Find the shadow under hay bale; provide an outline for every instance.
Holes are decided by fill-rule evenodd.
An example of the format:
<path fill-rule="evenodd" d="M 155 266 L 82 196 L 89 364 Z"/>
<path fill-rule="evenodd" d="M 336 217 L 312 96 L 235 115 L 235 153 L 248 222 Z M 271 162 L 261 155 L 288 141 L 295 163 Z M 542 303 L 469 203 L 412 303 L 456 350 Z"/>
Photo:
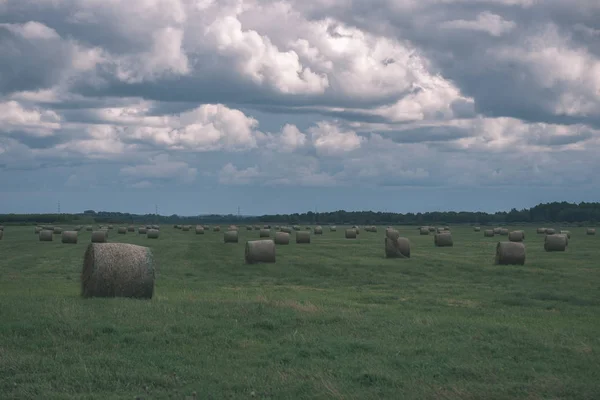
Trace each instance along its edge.
<path fill-rule="evenodd" d="M 290 234 L 286 232 L 276 232 L 274 239 L 275 244 L 280 245 L 288 245 L 290 241 Z"/>
<path fill-rule="evenodd" d="M 403 237 L 393 238 L 386 237 L 384 241 L 385 247 L 385 254 L 386 258 L 410 258 L 410 243 L 408 239 Z"/>
<path fill-rule="evenodd" d="M 513 231 L 509 233 L 508 238 L 510 242 L 522 242 L 525 238 L 524 232 L 522 231 Z"/>
<path fill-rule="evenodd" d="M 394 240 L 400 237 L 400 233 L 396 229 L 390 228 L 386 228 L 386 237 L 391 239 Z M 427 231 L 427 234 L 429 234 L 429 231 Z"/>
<path fill-rule="evenodd" d="M 490 229 L 488 230 L 484 230 L 484 237 L 494 237 L 494 231 Z"/>
<path fill-rule="evenodd" d="M 266 238 L 270 237 L 270 233 L 271 233 L 269 229 L 261 229 L 259 232 L 259 237 L 262 238 Z"/>
<path fill-rule="evenodd" d="M 195 233 L 198 234 L 204 234 L 204 229 L 201 225 L 197 225 L 195 228 Z"/>
<path fill-rule="evenodd" d="M 434 235 L 434 242 L 435 246 L 440 247 L 453 247 L 453 239 L 451 233 L 445 232 L 443 233 L 438 233 Z"/>
<path fill-rule="evenodd" d="M 84 256 L 83 268 L 81 275 L 81 294 L 83 298 L 96 297 L 125 297 L 145 299 L 151 299 L 153 295 L 155 276 L 152 253 L 149 248 L 130 244 L 118 243 L 107 243 L 101 244 L 93 243 L 88 246 Z"/>
<path fill-rule="evenodd" d="M 106 243 L 108 239 L 108 235 L 107 231 L 101 230 L 97 230 L 99 231 L 93 231 L 91 235 L 91 242 L 94 243 Z"/>
<path fill-rule="evenodd" d="M 78 240 L 78 232 L 76 231 L 64 231 L 62 234 L 61 239 L 62 243 L 67 244 L 77 244 Z"/>
<path fill-rule="evenodd" d="M 553 234 L 551 235 L 546 235 L 544 243 L 544 247 L 545 251 L 550 252 L 561 251 L 565 251 L 568 244 L 568 239 L 566 235 Z"/>
<path fill-rule="evenodd" d="M 272 263 L 276 262 L 276 255 L 275 244 L 273 240 L 257 240 L 255 241 L 247 241 L 245 249 L 245 261 L 247 264 L 262 263 Z"/>
<path fill-rule="evenodd" d="M 128 230 L 126 227 L 119 227 L 118 230 L 118 234 L 126 234 Z"/>
<path fill-rule="evenodd" d="M 525 265 L 526 253 L 525 246 L 523 243 L 515 242 L 498 242 L 496 249 L 495 264 L 500 265 Z"/>
<path fill-rule="evenodd" d="M 297 231 L 296 234 L 296 243 L 299 244 L 310 244 L 311 238 L 311 233 L 307 231 Z"/>
<path fill-rule="evenodd" d="M 149 239 L 158 239 L 159 237 L 160 231 L 155 229 L 148 229 L 146 235 L 148 240 Z"/>
<path fill-rule="evenodd" d="M 317 235 L 322 235 L 323 233 L 323 228 L 320 226 L 316 226 L 314 229 L 314 234 Z"/>
<path fill-rule="evenodd" d="M 238 231 L 227 231 L 225 232 L 224 233 L 224 243 L 238 243 L 239 239 L 239 235 Z"/>

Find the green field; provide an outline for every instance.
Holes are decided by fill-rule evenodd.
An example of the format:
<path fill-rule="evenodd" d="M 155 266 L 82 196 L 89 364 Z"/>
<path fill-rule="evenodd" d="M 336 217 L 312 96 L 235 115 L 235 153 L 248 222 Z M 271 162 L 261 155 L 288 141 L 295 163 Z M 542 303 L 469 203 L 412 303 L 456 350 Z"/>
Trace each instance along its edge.
<path fill-rule="evenodd" d="M 223 244 L 223 232 L 200 235 L 163 226 L 159 240 L 111 231 L 109 240 L 151 246 L 157 266 L 155 293 L 151 301 L 124 299 L 81 299 L 79 277 L 90 232 L 80 232 L 79 245 L 62 245 L 58 234 L 52 242 L 39 242 L 31 227 L 7 227 L 0 245 L 0 399 L 9 399 L 291 399 L 600 399 L 600 236 L 586 236 L 584 228 L 570 228 L 572 235 L 567 252 L 547 253 L 543 251 L 543 235 L 536 235 L 534 228 L 526 228 L 527 261 L 525 266 L 494 266 L 496 238 L 487 238 L 467 227 L 453 227 L 454 248 L 435 248 L 432 236 L 420 236 L 415 226 L 397 228 L 412 241 L 411 259 L 385 259 L 383 255 L 384 228 L 375 233 L 361 232 L 357 240 L 345 240 L 343 230 L 313 237 L 310 245 L 277 246 L 277 263 L 245 265 L 243 261 L 245 240 L 258 238 L 258 232 L 241 230 L 239 244 Z"/>

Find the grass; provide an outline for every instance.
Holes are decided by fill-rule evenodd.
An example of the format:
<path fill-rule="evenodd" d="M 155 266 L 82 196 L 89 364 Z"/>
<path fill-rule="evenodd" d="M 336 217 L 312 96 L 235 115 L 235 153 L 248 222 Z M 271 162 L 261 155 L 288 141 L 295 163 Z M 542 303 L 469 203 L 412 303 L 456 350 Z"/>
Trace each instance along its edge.
<path fill-rule="evenodd" d="M 39 242 L 31 227 L 7 227 L 0 248 L 0 399 L 337 399 L 600 399 L 600 237 L 585 235 L 585 228 L 573 228 L 568 250 L 560 254 L 543 252 L 543 235 L 535 235 L 535 228 L 526 228 L 527 261 L 525 266 L 494 266 L 495 238 L 486 238 L 466 227 L 453 228 L 454 248 L 435 248 L 432 236 L 420 236 L 414 227 L 399 227 L 401 234 L 411 239 L 411 259 L 384 259 L 383 228 L 377 233 L 361 232 L 357 240 L 344 240 L 344 229 L 312 237 L 310 245 L 277 246 L 277 264 L 243 264 L 245 240 L 258 238 L 258 232 L 241 229 L 239 244 L 223 244 L 223 232 L 207 231 L 203 236 L 164 227 L 157 241 L 134 234 L 118 235 L 115 227 L 108 240 L 151 246 L 157 266 L 155 297 L 150 301 L 123 299 L 80 299 L 79 275 L 91 232 L 81 232 L 78 245 L 62 245 L 58 234 L 52 242 Z"/>

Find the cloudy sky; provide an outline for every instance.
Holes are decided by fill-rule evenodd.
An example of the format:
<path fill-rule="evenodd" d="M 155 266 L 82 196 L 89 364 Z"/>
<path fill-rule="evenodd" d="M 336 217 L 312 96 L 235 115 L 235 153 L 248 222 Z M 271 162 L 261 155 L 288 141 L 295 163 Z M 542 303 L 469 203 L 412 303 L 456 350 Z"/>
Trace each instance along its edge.
<path fill-rule="evenodd" d="M 443 210 L 507 210 L 555 200 L 597 201 L 600 196 L 600 1 L 596 0 L 389 0 L 0 0 L 0 212 L 55 212 L 59 200 L 62 212 L 79 212 L 87 209 L 150 213 L 158 206 L 160 214 L 236 213 L 239 205 L 243 214 L 369 209 L 401 212 Z"/>

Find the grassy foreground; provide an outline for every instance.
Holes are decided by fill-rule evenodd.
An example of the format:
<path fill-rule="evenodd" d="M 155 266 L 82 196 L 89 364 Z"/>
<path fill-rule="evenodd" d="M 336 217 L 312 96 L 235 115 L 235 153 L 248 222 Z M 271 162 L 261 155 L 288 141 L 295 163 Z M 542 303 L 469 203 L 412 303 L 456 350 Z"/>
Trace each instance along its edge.
<path fill-rule="evenodd" d="M 258 231 L 240 230 L 240 244 L 222 244 L 223 232 L 200 235 L 164 227 L 158 240 L 111 231 L 109 240 L 151 246 L 157 266 L 155 297 L 150 301 L 123 299 L 80 299 L 79 275 L 91 232 L 80 232 L 78 245 L 62 245 L 58 234 L 53 242 L 38 242 L 32 227 L 7 227 L 0 243 L 0 398 L 5 399 L 253 399 L 600 399 L 600 236 L 586 236 L 584 228 L 571 228 L 572 238 L 566 253 L 544 253 L 542 236 L 526 228 L 527 261 L 524 267 L 493 265 L 496 238 L 486 238 L 466 227 L 453 228 L 454 248 L 434 248 L 432 236 L 420 236 L 414 227 L 400 227 L 401 234 L 412 240 L 411 259 L 384 259 L 383 254 L 384 228 L 375 233 L 361 232 L 357 240 L 345 240 L 343 230 L 312 237 L 311 245 L 278 246 L 276 264 L 243 264 L 245 239 L 258 239 Z"/>

